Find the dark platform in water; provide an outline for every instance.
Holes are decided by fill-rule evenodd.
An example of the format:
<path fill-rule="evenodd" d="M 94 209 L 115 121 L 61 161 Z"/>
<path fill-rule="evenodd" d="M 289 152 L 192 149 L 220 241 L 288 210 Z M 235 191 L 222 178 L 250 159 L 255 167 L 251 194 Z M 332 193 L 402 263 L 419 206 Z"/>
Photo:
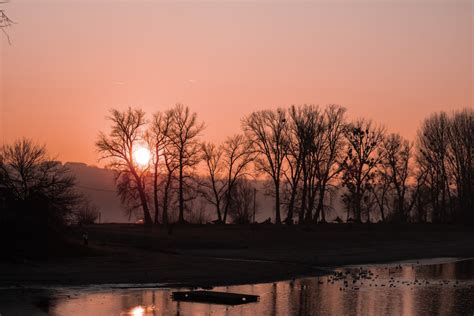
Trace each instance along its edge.
<path fill-rule="evenodd" d="M 259 296 L 255 295 L 251 295 L 243 294 L 222 292 L 208 291 L 204 291 L 195 291 L 173 292 L 172 295 L 172 299 L 176 301 L 197 302 L 218 304 L 231 305 L 237 305 L 255 302 L 259 302 Z"/>

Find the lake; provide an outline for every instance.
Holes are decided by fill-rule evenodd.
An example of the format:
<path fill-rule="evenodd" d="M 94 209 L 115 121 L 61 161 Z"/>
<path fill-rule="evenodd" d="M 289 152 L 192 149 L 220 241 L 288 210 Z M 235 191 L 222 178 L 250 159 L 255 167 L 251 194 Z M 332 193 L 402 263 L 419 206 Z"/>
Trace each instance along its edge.
<path fill-rule="evenodd" d="M 171 299 L 171 292 L 180 289 L 160 288 L 140 288 L 126 289 L 103 286 L 73 288 L 0 289 L 0 315 L 7 315 L 140 315 L 328 315 L 426 315 L 430 314 L 451 315 L 474 315 L 474 260 L 431 259 L 367 266 L 352 266 L 336 269 L 334 274 L 318 277 L 305 277 L 292 280 L 269 283 L 216 287 L 212 290 L 260 295 L 260 302 L 235 306 L 180 302 L 176 302 Z"/>

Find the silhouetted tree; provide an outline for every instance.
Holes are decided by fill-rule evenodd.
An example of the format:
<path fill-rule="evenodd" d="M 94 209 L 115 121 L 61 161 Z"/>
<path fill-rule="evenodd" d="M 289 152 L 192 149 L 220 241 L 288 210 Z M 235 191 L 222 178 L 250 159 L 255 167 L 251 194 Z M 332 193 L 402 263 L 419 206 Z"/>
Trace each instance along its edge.
<path fill-rule="evenodd" d="M 448 169 L 447 168 L 449 140 L 448 135 L 449 122 L 446 113 L 442 112 L 433 115 L 424 121 L 418 136 L 418 145 L 422 156 L 421 163 L 428 175 L 426 184 L 430 187 L 432 215 L 432 221 L 437 222 L 442 222 L 447 220 L 447 208 L 450 193 Z"/>
<path fill-rule="evenodd" d="M 255 155 L 248 140 L 242 135 L 235 135 L 226 139 L 222 147 L 223 153 L 223 161 L 226 181 L 225 198 L 225 205 L 223 221 L 226 223 L 227 216 L 232 200 L 232 194 L 234 187 L 240 179 L 246 176 L 247 167 L 248 167 L 250 163 L 254 161 Z"/>
<path fill-rule="evenodd" d="M 312 207 L 310 202 L 312 195 L 315 191 L 313 186 L 315 178 L 315 162 L 313 158 L 317 157 L 316 150 L 317 152 L 316 143 L 320 142 L 323 128 L 322 117 L 319 108 L 312 105 L 305 105 L 301 106 L 292 106 L 289 111 L 290 116 L 289 133 L 289 138 L 291 153 L 289 150 L 287 157 L 288 168 L 290 177 L 287 178 L 291 184 L 291 190 L 287 220 L 292 219 L 294 205 L 295 201 L 291 201 L 297 196 L 297 192 L 300 188 L 299 182 L 302 182 L 301 187 L 299 217 L 299 224 L 303 223 L 305 219 L 309 221 L 312 216 Z"/>
<path fill-rule="evenodd" d="M 226 223 L 228 212 L 232 204 L 232 195 L 233 189 L 239 179 L 246 175 L 247 167 L 254 160 L 254 155 L 249 144 L 247 139 L 242 135 L 235 135 L 228 138 L 221 146 L 217 147 L 213 144 L 207 143 L 203 144 L 203 159 L 205 162 L 209 173 L 208 181 L 204 181 L 202 185 L 204 189 L 202 193 L 207 200 L 216 207 L 219 222 Z"/>
<path fill-rule="evenodd" d="M 223 223 L 222 210 L 222 200 L 224 199 L 226 186 L 223 171 L 224 166 L 223 165 L 222 158 L 223 152 L 221 147 L 211 143 L 203 143 L 202 146 L 203 157 L 202 158 L 206 165 L 208 173 L 208 177 L 201 184 L 202 188 L 200 191 L 204 198 L 216 208 L 217 220 L 219 223 Z"/>
<path fill-rule="evenodd" d="M 412 145 L 398 134 L 389 134 L 384 140 L 381 145 L 382 156 L 381 163 L 385 168 L 382 175 L 387 178 L 388 181 L 395 194 L 395 198 L 394 203 L 396 220 L 404 222 L 408 221 L 409 213 L 414 203 L 409 203 L 407 196 L 409 192 L 409 182 L 412 171 L 410 164 Z"/>
<path fill-rule="evenodd" d="M 301 180 L 301 175 L 306 156 L 309 150 L 306 120 L 307 117 L 304 112 L 310 108 L 307 106 L 303 106 L 297 107 L 293 105 L 289 110 L 289 121 L 287 129 L 288 148 L 285 157 L 286 163 L 285 165 L 284 176 L 286 180 L 286 184 L 289 188 L 287 214 L 285 221 L 288 225 L 293 224 L 294 210 Z"/>
<path fill-rule="evenodd" d="M 86 199 L 84 199 L 80 204 L 74 211 L 73 213 L 75 222 L 80 225 L 83 225 L 94 224 L 97 219 L 98 219 L 100 211 L 100 208 L 93 204 L 90 200 Z"/>
<path fill-rule="evenodd" d="M 199 142 L 199 136 L 205 127 L 204 123 L 198 122 L 196 113 L 192 113 L 190 108 L 181 104 L 177 104 L 174 108 L 170 109 L 167 114 L 170 118 L 169 138 L 170 144 L 169 154 L 174 154 L 178 164 L 178 192 L 179 214 L 178 222 L 185 223 L 184 215 L 185 205 L 185 178 L 189 178 L 189 173 L 199 162 L 201 158 L 201 146 Z"/>
<path fill-rule="evenodd" d="M 173 182 L 176 182 L 175 174 L 177 169 L 178 169 L 179 165 L 174 154 L 170 152 L 169 146 L 165 146 L 162 155 L 164 163 L 166 170 L 166 176 L 163 181 L 163 194 L 162 221 L 163 225 L 167 225 L 169 222 L 169 208 L 170 208 L 173 189 Z"/>
<path fill-rule="evenodd" d="M 451 117 L 448 132 L 449 145 L 448 166 L 452 180 L 452 184 L 456 189 L 455 191 L 457 196 L 456 203 L 457 212 L 456 213 L 456 219 L 460 221 L 465 220 L 473 221 L 474 217 L 474 161 L 473 157 L 474 151 L 474 110 L 472 109 L 466 109 L 453 113 Z"/>
<path fill-rule="evenodd" d="M 280 203 L 280 188 L 283 162 L 287 153 L 288 147 L 288 142 L 286 130 L 286 111 L 281 108 L 275 111 L 268 110 L 255 112 L 244 118 L 242 122 L 243 128 L 252 145 L 253 149 L 257 155 L 255 160 L 257 171 L 267 175 L 271 178 L 274 186 L 275 200 L 275 223 L 281 224 Z"/>
<path fill-rule="evenodd" d="M 342 165 L 344 158 L 344 148 L 345 142 L 344 138 L 345 124 L 345 115 L 346 109 L 337 105 L 329 105 L 324 111 L 324 127 L 323 138 L 322 157 L 316 167 L 316 172 L 318 179 L 319 193 L 318 198 L 319 198 L 315 216 L 315 220 L 318 220 L 321 215 L 321 222 L 326 222 L 324 204 L 325 198 L 325 194 L 335 178 L 339 175 L 342 170 Z"/>
<path fill-rule="evenodd" d="M 138 200 L 143 210 L 144 223 L 148 226 L 152 224 L 145 187 L 145 182 L 149 167 L 142 168 L 135 162 L 133 157 L 135 148 L 142 139 L 143 130 L 146 124 L 145 113 L 139 109 L 128 108 L 127 110 L 123 111 L 112 109 L 107 119 L 113 124 L 109 134 L 100 133 L 96 146 L 101 155 L 101 159 L 107 160 L 107 166 L 113 169 L 117 172 L 117 181 L 119 192 L 122 197 L 122 201 L 129 201 Z"/>
<path fill-rule="evenodd" d="M 7 39 L 10 44 L 10 39 L 6 29 L 15 23 L 7 16 L 7 15 L 3 9 L 0 9 L 0 28 L 4 34 L 7 38 Z M 0 4 L 3 4 L 9 2 L 7 1 L 0 1 Z"/>
<path fill-rule="evenodd" d="M 316 199 L 319 192 L 320 182 L 318 171 L 318 169 L 323 162 L 324 156 L 326 127 L 322 111 L 318 107 L 312 106 L 305 106 L 300 114 L 303 118 L 302 122 L 304 131 L 304 155 L 302 164 L 303 182 L 303 190 L 300 214 L 300 223 L 304 222 L 309 223 L 313 221 L 313 214 L 316 204 Z"/>
<path fill-rule="evenodd" d="M 344 162 L 344 169 L 342 178 L 343 184 L 348 190 L 346 197 L 346 203 L 350 203 L 350 205 L 355 217 L 355 221 L 361 223 L 362 203 L 368 190 L 371 187 L 375 169 L 381 158 L 377 153 L 377 149 L 384 137 L 384 128 L 373 126 L 372 122 L 366 120 L 360 119 L 355 122 L 348 125 L 345 131 L 345 137 L 347 141 L 347 156 Z"/>
<path fill-rule="evenodd" d="M 52 160 L 47 154 L 45 147 L 39 145 L 28 139 L 21 139 L 10 144 L 6 144 L 0 147 L 0 176 L 4 189 L 1 194 L 5 194 L 10 204 L 6 207 L 19 213 L 12 214 L 14 221 L 22 221 L 27 218 L 33 222 L 29 224 L 39 225 L 44 222 L 44 227 L 51 227 L 65 224 L 69 222 L 71 213 L 82 197 L 74 191 L 75 179 L 70 173 L 69 169 L 57 161 Z"/>
<path fill-rule="evenodd" d="M 419 155 L 417 159 L 419 167 L 426 175 L 424 192 L 430 196 L 431 220 L 435 222 L 443 222 L 465 219 L 474 217 L 472 210 L 474 205 L 472 196 L 473 188 L 473 166 L 474 114 L 473 109 L 465 109 L 450 115 L 443 112 L 434 114 L 423 122 L 418 138 Z"/>
<path fill-rule="evenodd" d="M 153 197 L 155 214 L 154 212 L 154 223 L 159 224 L 159 185 L 160 167 L 163 162 L 164 153 L 166 146 L 170 144 L 169 137 L 169 131 L 171 123 L 171 117 L 166 113 L 157 112 L 153 115 L 153 119 L 147 133 L 147 142 L 152 154 L 152 158 L 151 160 L 153 168 Z"/>

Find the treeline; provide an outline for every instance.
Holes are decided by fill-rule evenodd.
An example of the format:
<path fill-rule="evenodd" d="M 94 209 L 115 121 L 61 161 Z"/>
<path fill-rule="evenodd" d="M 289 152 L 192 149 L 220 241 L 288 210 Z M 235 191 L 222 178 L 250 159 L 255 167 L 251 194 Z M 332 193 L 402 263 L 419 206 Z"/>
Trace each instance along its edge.
<path fill-rule="evenodd" d="M 229 137 L 219 145 L 203 141 L 202 136 L 205 126 L 187 106 L 179 104 L 163 112 L 155 112 L 149 121 L 142 110 L 130 108 L 126 111 L 112 110 L 108 119 L 111 123 L 111 132 L 100 134 L 96 146 L 102 158 L 107 161 L 108 167 L 117 171 L 117 186 L 122 202 L 130 212 L 141 208 L 145 224 L 160 223 L 169 224 L 172 210 L 178 211 L 176 221 L 181 223 L 212 205 L 217 223 L 230 222 L 247 223 L 253 221 L 255 202 L 255 179 L 267 181 L 266 193 L 274 198 L 274 223 L 326 223 L 328 212 L 335 212 L 329 201 L 340 198 L 343 203 L 346 221 L 363 222 L 385 221 L 406 222 L 436 222 L 443 223 L 472 221 L 474 217 L 473 176 L 474 112 L 470 108 L 448 114 L 441 111 L 425 119 L 414 142 L 410 142 L 398 134 L 387 133 L 385 128 L 366 119 L 349 121 L 346 116 L 346 109 L 333 104 L 323 108 L 311 105 L 306 105 L 253 112 L 242 119 L 242 133 Z M 139 165 L 135 156 L 137 149 L 147 147 L 151 153 L 150 164 Z M 198 199 L 205 200 L 207 204 L 198 208 L 192 202 Z"/>

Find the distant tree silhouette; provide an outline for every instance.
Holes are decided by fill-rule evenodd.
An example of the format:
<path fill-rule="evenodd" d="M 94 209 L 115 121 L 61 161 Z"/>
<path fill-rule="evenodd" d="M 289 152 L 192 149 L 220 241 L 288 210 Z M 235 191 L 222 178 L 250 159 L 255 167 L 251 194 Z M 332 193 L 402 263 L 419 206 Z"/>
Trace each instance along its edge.
<path fill-rule="evenodd" d="M 94 224 L 99 217 L 100 209 L 100 208 L 93 204 L 90 200 L 86 199 L 84 199 L 76 208 L 73 213 L 74 219 L 74 220 L 77 224 L 82 225 Z"/>
<path fill-rule="evenodd" d="M 253 149 L 257 155 L 255 161 L 258 172 L 268 175 L 272 180 L 274 186 L 275 202 L 275 223 L 281 224 L 280 203 L 280 190 L 281 180 L 283 173 L 283 162 L 287 153 L 288 147 L 288 139 L 286 129 L 286 110 L 281 108 L 274 111 L 269 110 L 254 112 L 247 116 L 242 121 L 242 125 L 245 133 L 251 142 Z"/>
<path fill-rule="evenodd" d="M 232 188 L 229 195 L 231 198 L 229 202 L 229 214 L 233 222 L 237 224 L 247 224 L 251 223 L 254 213 L 254 206 L 253 202 L 254 194 L 254 187 L 248 179 L 242 178 L 238 178 Z M 255 209 L 256 213 L 258 211 Z"/>
<path fill-rule="evenodd" d="M 145 113 L 139 109 L 128 108 L 127 110 L 123 111 L 112 109 L 107 119 L 112 123 L 111 130 L 109 134 L 100 133 L 96 146 L 101 155 L 101 159 L 107 160 L 107 166 L 113 169 L 117 172 L 117 182 L 119 191 L 123 202 L 132 201 L 139 201 L 141 207 L 143 211 L 144 224 L 149 225 L 153 224 L 149 209 L 147 196 L 145 188 L 145 182 L 149 167 L 142 168 L 137 165 L 133 158 L 134 151 L 138 144 L 142 139 L 146 122 L 145 117 Z"/>
<path fill-rule="evenodd" d="M 226 139 L 222 147 L 223 153 L 223 162 L 224 166 L 226 183 L 225 198 L 225 205 L 223 221 L 226 222 L 228 213 L 232 203 L 234 188 L 240 179 L 244 178 L 247 174 L 247 167 L 255 160 L 255 154 L 251 148 L 251 145 L 248 140 L 242 135 L 235 135 Z"/>
<path fill-rule="evenodd" d="M 254 159 L 254 154 L 247 139 L 242 135 L 235 135 L 228 138 L 223 144 L 218 147 L 210 143 L 205 143 L 202 145 L 203 153 L 203 160 L 206 164 L 208 172 L 208 180 L 202 183 L 204 189 L 202 193 L 206 200 L 216 207 L 217 217 L 217 222 L 226 223 L 227 217 L 229 210 L 232 206 L 232 202 L 234 187 L 237 183 L 239 179 L 247 175 L 247 168 Z"/>

